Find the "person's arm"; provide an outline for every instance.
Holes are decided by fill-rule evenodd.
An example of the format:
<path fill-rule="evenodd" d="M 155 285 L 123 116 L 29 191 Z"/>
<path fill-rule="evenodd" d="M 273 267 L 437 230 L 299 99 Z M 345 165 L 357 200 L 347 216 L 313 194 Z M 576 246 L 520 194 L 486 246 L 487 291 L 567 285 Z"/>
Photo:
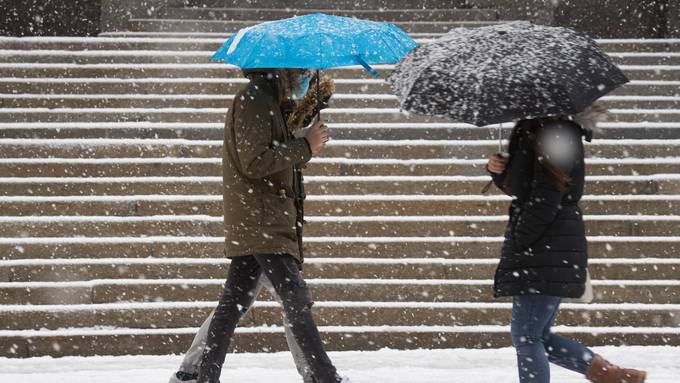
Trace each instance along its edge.
<path fill-rule="evenodd" d="M 566 190 L 562 190 L 549 179 L 536 159 L 535 164 L 534 178 L 529 199 L 521 207 L 521 211 L 517 222 L 514 228 L 514 237 L 518 245 L 525 248 L 530 247 L 543 236 L 548 228 L 554 221 L 561 208 L 561 204 Z M 558 131 L 546 131 L 539 139 L 540 152 L 536 156 L 543 156 L 542 160 L 547 162 L 567 175 L 570 174 L 579 156 L 583 155 L 579 149 L 580 143 L 574 141 L 581 137 L 561 129 Z"/>
<path fill-rule="evenodd" d="M 489 162 L 486 167 L 486 170 L 490 175 L 492 179 L 492 183 L 499 189 L 505 193 L 509 195 L 510 193 L 505 188 L 504 182 L 507 172 L 507 159 L 497 153 L 489 156 Z M 487 186 L 483 189 L 483 193 L 487 192 L 491 184 L 487 184 Z M 502 168 L 502 171 L 499 170 Z"/>
<path fill-rule="evenodd" d="M 311 159 L 312 153 L 310 146 L 306 138 L 295 138 L 282 142 L 272 141 L 272 131 L 274 127 L 272 119 L 272 103 L 268 102 L 265 95 L 260 94 L 253 97 L 245 96 L 245 98 L 234 104 L 234 122 L 233 126 L 237 153 L 243 170 L 249 178 L 262 178 L 296 165 L 304 164 Z"/>
<path fill-rule="evenodd" d="M 504 170 L 501 174 L 490 172 L 487 166 L 487 171 L 490 175 L 492 179 L 492 181 L 496 187 L 505 192 L 504 185 L 505 178 L 508 170 Z"/>

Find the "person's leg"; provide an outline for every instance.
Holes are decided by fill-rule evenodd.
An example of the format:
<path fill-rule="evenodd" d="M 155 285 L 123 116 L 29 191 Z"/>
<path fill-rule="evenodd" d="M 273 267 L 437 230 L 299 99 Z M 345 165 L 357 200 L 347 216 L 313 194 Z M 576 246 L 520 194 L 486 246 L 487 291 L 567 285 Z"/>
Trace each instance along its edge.
<path fill-rule="evenodd" d="M 200 327 L 191 345 L 185 354 L 181 364 L 179 370 L 175 375 L 179 381 L 192 380 L 196 379 L 201 360 L 205 347 L 208 336 L 209 327 L 215 312 L 215 310 L 213 310 Z M 250 296 L 252 300 L 248 305 L 248 311 L 250 311 L 250 307 L 252 307 L 252 301 L 254 301 L 259 294 L 264 282 L 268 282 L 266 278 L 260 277 L 259 282 L 254 291 Z"/>
<path fill-rule="evenodd" d="M 296 369 L 303 379 L 303 383 L 315 383 L 311 370 L 304 357 L 304 355 L 293 334 L 289 321 L 284 313 L 283 317 L 284 331 L 289 349 L 292 354 Z M 274 298 L 283 306 L 282 300 L 274 289 L 271 283 L 267 277 L 263 276 L 261 279 L 263 284 Z"/>
<path fill-rule="evenodd" d="M 555 306 L 553 314 L 543 332 L 543 339 L 545 348 L 550 362 L 567 369 L 584 374 L 587 372 L 595 355 L 592 351 L 580 343 L 571 339 L 556 335 L 551 332 L 551 328 L 559 311 L 559 301 Z"/>
<path fill-rule="evenodd" d="M 205 349 L 202 355 L 197 379 L 197 383 L 215 383 L 219 382 L 222 366 L 235 329 L 241 317 L 248 309 L 254 300 L 261 273 L 261 269 L 255 258 L 250 257 L 237 257 L 232 259 L 223 293 L 213 315 L 208 331 Z"/>
<path fill-rule="evenodd" d="M 180 366 L 179 370 L 175 375 L 176 379 L 170 381 L 186 381 L 195 380 L 197 377 L 197 373 L 208 335 L 208 330 L 215 312 L 214 309 L 204 321 L 194 338 L 191 345 L 185 354 Z"/>
<path fill-rule="evenodd" d="M 558 312 L 559 302 L 555 307 L 555 311 L 550 321 L 544 330 L 543 338 L 548 357 L 551 362 L 560 366 L 585 375 L 588 380 L 595 383 L 619 382 L 636 383 L 643 383 L 646 378 L 646 372 L 638 370 L 622 368 L 612 364 L 580 343 L 571 339 L 552 334 L 550 330 Z"/>
<path fill-rule="evenodd" d="M 554 312 L 559 302 L 559 298 L 538 295 L 513 296 L 511 331 L 513 345 L 516 349 L 519 377 L 520 383 L 550 383 L 550 375 L 549 361 L 545 351 L 543 336 L 544 330 L 553 317 Z"/>
<path fill-rule="evenodd" d="M 308 288 L 299 273 L 298 265 L 292 257 L 287 255 L 256 255 L 255 257 L 261 266 L 263 274 L 269 279 L 281 300 L 284 311 L 295 339 L 317 383 L 335 383 L 340 381 L 335 368 L 326 353 L 319 333 L 311 313 L 312 302 Z"/>

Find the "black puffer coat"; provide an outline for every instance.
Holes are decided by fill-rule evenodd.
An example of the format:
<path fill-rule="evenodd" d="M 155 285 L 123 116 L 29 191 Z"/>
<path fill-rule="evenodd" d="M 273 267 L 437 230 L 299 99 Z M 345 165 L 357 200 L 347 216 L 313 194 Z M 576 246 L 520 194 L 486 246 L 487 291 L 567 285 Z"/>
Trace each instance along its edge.
<path fill-rule="evenodd" d="M 576 123 L 566 120 L 543 120 L 539 128 L 533 130 L 524 127 L 522 123 L 517 127 L 510 147 L 511 155 L 505 174 L 493 175 L 494 183 L 508 194 L 515 197 L 509 209 L 510 216 L 506 231 L 500 263 L 496 272 L 494 287 L 496 297 L 534 294 L 574 298 L 582 296 L 585 288 L 587 261 L 587 247 L 583 219 L 578 203 L 583 194 L 585 174 L 583 136 L 586 132 Z M 565 189 L 558 187 L 545 170 L 545 160 L 570 176 L 570 181 Z"/>

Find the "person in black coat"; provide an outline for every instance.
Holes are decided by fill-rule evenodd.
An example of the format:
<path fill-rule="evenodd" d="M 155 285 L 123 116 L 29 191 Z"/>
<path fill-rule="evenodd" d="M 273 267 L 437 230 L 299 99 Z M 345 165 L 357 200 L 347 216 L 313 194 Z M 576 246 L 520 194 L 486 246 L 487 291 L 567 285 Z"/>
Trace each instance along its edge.
<path fill-rule="evenodd" d="M 583 137 L 590 141 L 591 132 L 572 119 L 565 117 L 552 117 L 519 121 L 512 131 L 507 156 L 496 154 L 490 156 L 487 168 L 496 186 L 514 198 L 509 209 L 509 218 L 499 264 L 495 274 L 494 293 L 496 297 L 511 296 L 513 301 L 511 330 L 512 340 L 517 352 L 520 383 L 546 383 L 550 381 L 549 361 L 582 374 L 593 382 L 604 383 L 644 383 L 645 372 L 618 368 L 576 341 L 552 334 L 551 330 L 562 298 L 580 298 L 586 289 L 588 257 L 583 215 L 578 203 L 583 195 L 585 174 Z"/>
<path fill-rule="evenodd" d="M 578 203 L 583 194 L 585 168 L 583 160 L 584 156 L 580 127 L 571 121 L 555 119 L 522 120 L 513 131 L 509 151 L 510 155 L 506 172 L 499 174 L 492 173 L 494 183 L 507 194 L 515 197 L 509 210 L 510 218 L 502 251 L 501 261 L 496 272 L 494 290 L 496 296 L 511 296 L 535 294 L 574 298 L 580 297 L 585 290 L 587 259 L 585 231 L 581 212 Z"/>

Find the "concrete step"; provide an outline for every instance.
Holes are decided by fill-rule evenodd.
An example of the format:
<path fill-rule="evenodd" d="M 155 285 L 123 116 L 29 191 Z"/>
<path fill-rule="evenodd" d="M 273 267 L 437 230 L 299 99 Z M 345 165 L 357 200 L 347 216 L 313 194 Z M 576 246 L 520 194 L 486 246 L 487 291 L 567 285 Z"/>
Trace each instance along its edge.
<path fill-rule="evenodd" d="M 635 52 L 631 53 L 627 52 L 610 52 L 609 54 L 612 59 L 612 61 L 618 65 L 680 65 L 680 57 L 677 53 L 669 52 Z"/>
<path fill-rule="evenodd" d="M 128 63 L 71 64 L 67 63 L 0 63 L 0 77 L 33 78 L 39 77 L 48 78 L 112 78 L 121 79 L 144 78 L 157 78 L 161 77 L 174 79 L 183 78 L 217 78 L 221 79 L 242 77 L 241 70 L 227 64 L 206 62 L 197 64 L 151 63 L 146 64 Z M 624 72 L 631 80 L 642 81 L 680 81 L 680 66 L 674 65 L 626 65 L 621 67 Z M 326 73 L 335 79 L 375 79 L 360 66 L 353 66 L 327 70 Z M 377 65 L 373 67 L 380 73 L 380 78 L 385 79 L 390 75 L 394 65 Z"/>
<path fill-rule="evenodd" d="M 155 33 L 122 31 L 120 32 L 106 32 L 97 37 L 0 37 L 0 49 L 11 50 L 65 50 L 72 51 L 76 54 L 84 54 L 77 52 L 88 51 L 97 51 L 101 50 L 108 51 L 174 51 L 179 53 L 188 52 L 205 51 L 213 52 L 233 34 L 229 33 L 205 34 L 179 33 Z"/>
<path fill-rule="evenodd" d="M 228 108 L 233 101 L 234 95 L 230 94 L 217 95 L 213 94 L 68 94 L 18 94 L 6 93 L 0 95 L 0 104 L 6 108 L 47 108 L 51 109 L 66 108 L 131 108 L 189 108 L 193 109 L 208 108 Z M 680 96 L 641 96 L 628 95 L 624 96 L 605 96 L 600 100 L 601 104 L 609 109 L 677 109 L 680 105 Z M 336 93 L 330 102 L 330 108 L 399 108 L 399 103 L 396 96 L 387 93 L 383 94 L 362 94 Z"/>
<path fill-rule="evenodd" d="M 106 94 L 119 95 L 134 94 L 138 95 L 155 94 L 173 95 L 177 94 L 204 95 L 218 95 L 222 96 L 235 93 L 244 86 L 247 80 L 241 77 L 224 79 L 195 77 L 174 79 L 165 77 L 132 79 L 104 78 L 18 78 L 8 77 L 0 79 L 0 93 L 7 94 L 43 94 L 48 95 L 65 94 L 69 95 L 82 94 Z M 635 81 L 614 91 L 611 95 L 616 96 L 680 96 L 680 82 L 666 81 Z M 335 79 L 336 94 L 392 94 L 392 88 L 382 79 Z"/>
<path fill-rule="evenodd" d="M 86 50 L 130 50 L 153 51 L 162 50 L 181 51 L 214 51 L 233 33 L 222 30 L 216 33 L 157 32 L 134 32 L 128 31 L 103 33 L 100 37 L 0 37 L 0 49 L 41 50 L 60 50 L 64 49 L 77 51 Z M 643 53 L 680 52 L 680 39 L 601 39 L 597 41 L 606 52 L 638 52 Z M 441 33 L 412 33 L 411 36 L 421 42 L 441 36 Z"/>
<path fill-rule="evenodd" d="M 331 2 L 320 0 L 238 0 L 231 1 L 220 0 L 185 0 L 183 5 L 189 7 L 206 8 L 227 7 L 231 7 L 247 9 L 256 8 L 270 8 L 283 9 L 287 8 L 296 9 L 308 9 L 312 8 L 321 9 L 355 9 L 359 8 L 364 9 L 397 9 L 405 7 L 427 9 L 444 9 L 453 7 L 458 8 L 471 8 L 472 6 L 468 1 L 464 0 L 381 0 L 360 1 L 354 0 L 335 0 Z"/>
<path fill-rule="evenodd" d="M 222 197 L 218 195 L 184 196 L 88 196 L 48 197 L 23 196 L 15 197 L 0 197 L 0 211 L 3 216 L 59 215 L 76 211 L 81 215 L 139 216 L 162 215 L 207 215 L 218 216 L 222 214 Z M 506 215 L 509 199 L 498 196 L 423 196 L 419 195 L 371 196 L 356 196 L 311 196 L 306 203 L 307 214 L 311 216 L 320 215 L 335 216 L 412 215 L 440 215 L 443 211 L 450 215 Z M 586 196 L 580 205 L 590 214 L 626 215 L 632 211 L 646 215 L 680 215 L 680 198 L 676 195 L 632 195 L 630 196 Z"/>
<path fill-rule="evenodd" d="M 75 196 L 168 195 L 212 195 L 221 196 L 223 192 L 222 176 L 198 177 L 187 177 L 102 177 L 92 179 L 80 177 L 43 177 L 31 178 L 21 177 L 0 179 L 0 196 Z M 480 171 L 476 176 L 397 176 L 387 175 L 365 176 L 306 176 L 306 193 L 320 196 L 349 195 L 478 195 L 491 178 Z M 680 175 L 651 175 L 649 176 L 592 176 L 587 179 L 586 189 L 591 194 L 612 195 L 640 194 L 649 195 L 673 195 L 680 194 Z M 496 189 L 490 194 L 501 194 Z"/>
<path fill-rule="evenodd" d="M 72 50 L 66 49 L 29 49 L 25 50 L 17 49 L 5 49 L 0 41 L 0 63 L 62 63 L 86 65 L 91 64 L 123 64 L 127 63 L 152 64 L 201 64 L 208 63 L 211 56 L 220 45 L 217 41 L 213 43 L 204 43 L 206 50 L 161 50 L 157 47 L 151 50 L 126 50 L 124 45 L 117 49 Z M 680 64 L 680 54 L 676 52 L 609 52 L 611 59 L 618 65 L 640 65 L 647 66 L 651 65 L 676 66 Z M 415 41 L 424 42 L 429 39 L 417 37 Z M 106 49 L 106 44 L 101 47 Z"/>
<path fill-rule="evenodd" d="M 138 122 L 101 122 L 97 123 L 79 122 L 45 123 L 38 122 L 28 123 L 0 123 L 0 138 L 63 139 L 91 139 L 95 138 L 130 139 L 174 139 L 179 138 L 191 140 L 223 140 L 224 124 L 220 122 L 212 123 L 157 123 L 140 121 Z M 469 124 L 447 123 L 328 123 L 333 139 L 344 140 L 416 140 L 426 138 L 432 140 L 481 140 L 498 139 L 499 131 L 498 125 L 479 128 Z M 675 140 L 680 139 L 680 122 L 655 123 L 651 122 L 612 122 L 600 124 L 595 139 L 652 139 Z M 513 124 L 503 124 L 503 137 L 509 137 Z"/>
<path fill-rule="evenodd" d="M 128 157 L 148 158 L 177 157 L 208 158 L 221 157 L 222 141 L 206 141 L 175 139 L 70 139 L 59 140 L 40 139 L 0 139 L 3 149 L 0 158 L 105 158 Z M 476 159 L 484 158 L 498 150 L 498 143 L 494 140 L 422 140 L 331 140 L 320 158 L 328 158 L 397 159 L 410 160 L 414 158 L 431 159 L 471 158 Z M 595 140 L 586 146 L 587 157 L 608 158 L 636 158 L 677 157 L 680 144 L 678 140 L 604 140 Z"/>
<path fill-rule="evenodd" d="M 158 236 L 197 236 L 220 237 L 223 233 L 222 217 L 186 216 L 150 217 L 49 216 L 45 217 L 1 217 L 0 237 L 65 237 L 78 236 L 91 237 L 104 236 L 135 237 Z M 474 216 L 470 217 L 450 216 L 422 216 L 394 217 L 374 216 L 372 217 L 345 217 L 341 219 L 333 217 L 307 217 L 308 223 L 305 229 L 305 235 L 312 237 L 323 237 L 330 233 L 338 237 L 355 237 L 359 235 L 369 237 L 430 237 L 463 236 L 477 237 L 482 236 L 502 236 L 507 222 L 505 216 Z M 676 216 L 653 215 L 649 216 L 608 216 L 588 215 L 586 219 L 586 233 L 590 236 L 672 236 L 680 232 L 680 218 Z"/>
<path fill-rule="evenodd" d="M 5 346 L 1 352 L 3 356 L 11 357 L 64 356 L 76 354 L 80 356 L 99 355 L 153 355 L 182 354 L 189 347 L 197 328 L 187 328 L 172 330 L 160 329 L 156 330 L 120 328 L 104 330 L 92 329 L 79 329 L 52 331 L 22 331 L 10 332 L 0 338 Z M 511 346 L 509 328 L 505 326 L 463 327 L 430 327 L 422 326 L 388 328 L 390 327 L 321 327 L 320 332 L 329 351 L 351 350 L 376 350 L 385 348 L 400 349 L 441 348 L 494 348 Z M 558 332 L 589 345 L 662 345 L 673 346 L 680 345 L 680 337 L 674 328 L 644 328 L 624 330 L 617 327 L 610 328 L 602 327 L 558 327 Z M 237 329 L 237 336 L 232 344 L 235 352 L 280 352 L 289 350 L 281 328 Z"/>
<path fill-rule="evenodd" d="M 405 8 L 401 7 L 377 10 L 349 8 L 340 10 L 323 8 L 315 9 L 308 6 L 301 9 L 297 9 L 289 7 L 279 8 L 268 7 L 264 8 L 200 7 L 166 7 L 155 16 L 162 19 L 187 20 L 218 20 L 222 21 L 249 20 L 265 21 L 276 20 L 320 12 L 330 15 L 389 22 L 432 21 L 498 21 L 498 12 L 494 9 L 462 9 L 450 8 L 426 9 L 421 6 L 414 8 Z"/>
<path fill-rule="evenodd" d="M 71 259 L 40 260 L 36 262 L 29 260 L 17 260 L 0 266 L 0 274 L 3 282 L 49 282 L 84 281 L 96 279 L 207 279 L 225 279 L 228 262 L 224 258 L 201 259 L 149 259 L 134 260 L 122 258 L 123 259 L 108 259 L 77 262 Z M 361 279 L 443 279 L 476 280 L 487 279 L 493 276 L 498 262 L 492 259 L 464 260 L 421 259 L 408 262 L 383 258 L 371 259 L 354 258 L 332 259 L 320 259 L 310 258 L 305 261 L 303 273 L 305 278 L 318 279 L 356 278 Z M 595 258 L 590 259 L 589 270 L 594 280 L 647 280 L 654 279 L 675 280 L 680 279 L 680 259 L 617 259 L 613 260 Z"/>
<path fill-rule="evenodd" d="M 71 259 L 138 258 L 152 257 L 157 258 L 224 258 L 224 239 L 220 237 L 173 237 L 151 238 L 120 237 L 96 238 L 68 238 L 38 239 L 30 238 L 5 238 L 0 241 L 0 249 L 6 259 L 11 260 L 67 258 Z M 436 258 L 451 259 L 498 259 L 503 237 L 472 237 L 420 238 L 406 237 L 402 240 L 384 237 L 363 239 L 359 238 L 305 237 L 305 253 L 307 257 L 340 258 L 385 258 L 385 254 L 389 254 L 390 259 Z M 589 237 L 589 253 L 594 258 L 652 258 L 675 259 L 680 252 L 680 239 L 671 237 Z"/>
<path fill-rule="evenodd" d="M 199 32 L 220 33 L 229 32 L 233 33 L 243 28 L 255 25 L 261 22 L 257 20 L 193 20 L 171 19 L 133 19 L 128 22 L 128 29 L 131 31 L 148 32 Z M 407 33 L 444 33 L 454 28 L 465 27 L 469 28 L 493 25 L 509 22 L 495 19 L 492 21 L 407 21 L 400 21 L 393 23 Z"/>
<path fill-rule="evenodd" d="M 137 121 L 160 122 L 189 122 L 218 123 L 223 122 L 227 109 L 226 101 L 223 108 L 139 108 L 135 109 L 125 108 L 60 108 L 56 109 L 42 108 L 8 108 L 0 109 L 0 122 L 79 122 L 83 121 L 98 122 L 126 122 Z M 325 109 L 322 115 L 327 122 L 336 123 L 398 123 L 453 122 L 442 118 L 401 113 L 399 109 L 391 108 L 379 108 L 375 109 L 361 108 Z M 657 122 L 675 122 L 680 121 L 680 109 L 610 109 L 610 118 L 612 122 L 638 122 L 642 121 Z"/>
<path fill-rule="evenodd" d="M 214 300 L 218 298 L 222 290 L 224 281 L 220 279 L 190 279 L 162 280 L 113 279 L 76 282 L 10 282 L 0 284 L 0 304 L 87 304 L 92 303 L 177 301 Z M 428 279 L 408 280 L 394 279 L 390 280 L 360 279 L 307 279 L 313 298 L 318 301 L 410 301 L 429 302 L 433 301 L 446 302 L 490 302 L 494 300 L 491 280 L 434 280 Z M 633 281 L 609 280 L 607 281 L 593 281 L 595 296 L 594 303 L 613 303 L 680 304 L 680 287 L 677 280 L 639 280 Z"/>
<path fill-rule="evenodd" d="M 87 305 L 91 308 L 78 305 L 57 307 L 53 306 L 24 307 L 16 306 L 0 311 L 1 330 L 57 330 L 61 328 L 126 326 L 137 328 L 174 328 L 199 327 L 217 302 L 168 302 L 162 303 L 115 304 Z M 511 318 L 510 303 L 474 303 L 374 302 L 317 302 L 314 306 L 315 322 L 320 326 L 418 326 L 422 325 L 439 326 L 507 325 Z M 598 304 L 586 305 L 562 304 L 557 326 L 674 327 L 678 325 L 679 310 L 676 305 L 615 305 Z M 282 310 L 272 302 L 257 302 L 251 312 L 242 319 L 239 328 L 281 325 Z"/>
<path fill-rule="evenodd" d="M 123 79 L 111 78 L 76 78 L 72 79 L 56 78 L 8 78 L 0 79 L 0 92 L 7 94 L 15 93 L 20 94 L 30 93 L 55 94 L 114 94 L 118 95 L 133 94 L 164 94 L 169 95 L 178 94 L 227 95 L 237 93 L 248 81 L 244 78 L 219 79 L 215 78 L 180 78 L 176 79 L 162 77 L 158 78 Z M 363 80 L 351 79 L 335 79 L 336 93 L 366 93 L 371 94 L 388 93 L 392 90 L 383 80 L 367 79 Z M 652 86 L 650 92 L 657 90 L 665 95 L 671 92 L 664 86 Z M 673 91 L 677 92 L 677 86 L 672 86 Z"/>
<path fill-rule="evenodd" d="M 180 177 L 188 176 L 199 177 L 213 176 L 218 178 L 222 176 L 221 158 L 171 158 L 149 159 L 136 158 L 98 159 L 34 159 L 12 158 L 0 160 L 0 177 L 148 177 L 152 176 L 161 177 L 167 176 Z M 473 176 L 485 174 L 486 159 L 455 160 L 431 160 L 423 159 L 401 160 L 372 160 L 333 158 L 312 159 L 305 169 L 305 176 L 375 176 L 388 174 L 395 176 L 424 176 L 447 175 Z M 680 163 L 680 157 L 668 158 L 620 158 L 588 159 L 586 169 L 588 175 L 637 175 L 670 174 L 676 172 Z"/>

